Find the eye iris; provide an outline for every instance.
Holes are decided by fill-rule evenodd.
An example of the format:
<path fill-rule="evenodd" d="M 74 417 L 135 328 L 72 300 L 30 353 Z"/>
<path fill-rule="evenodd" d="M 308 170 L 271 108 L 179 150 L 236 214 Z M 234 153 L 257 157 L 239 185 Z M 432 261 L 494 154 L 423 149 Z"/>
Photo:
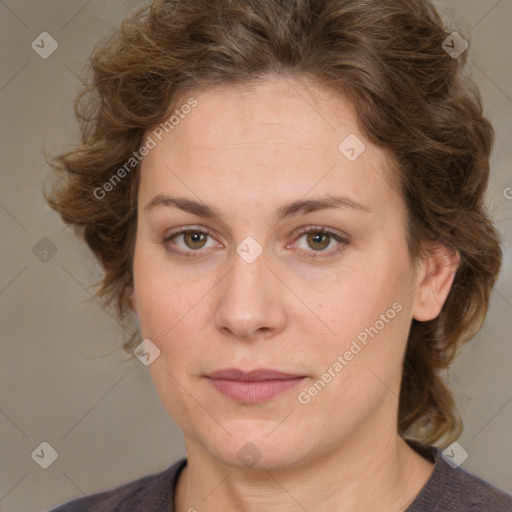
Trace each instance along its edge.
<path fill-rule="evenodd" d="M 192 248 L 198 249 L 203 247 L 206 237 L 207 236 L 203 233 L 195 232 L 189 232 L 184 234 L 184 238 L 186 245 Z M 194 245 L 198 243 L 202 244 L 200 246 Z M 188 242 L 191 240 L 191 243 Z"/>
<path fill-rule="evenodd" d="M 330 237 L 328 234 L 317 232 L 312 232 L 314 233 L 309 233 L 307 236 L 308 243 L 313 249 L 317 250 L 324 249 L 329 245 Z M 316 248 L 311 245 L 312 242 L 313 246 L 315 244 L 321 244 L 321 247 L 316 247 Z M 321 239 L 322 240 L 327 240 L 327 243 L 322 245 Z"/>

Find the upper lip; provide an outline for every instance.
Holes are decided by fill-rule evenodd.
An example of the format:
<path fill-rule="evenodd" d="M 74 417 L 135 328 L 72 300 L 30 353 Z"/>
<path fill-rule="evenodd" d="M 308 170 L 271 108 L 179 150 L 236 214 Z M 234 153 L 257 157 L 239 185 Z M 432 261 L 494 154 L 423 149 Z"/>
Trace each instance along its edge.
<path fill-rule="evenodd" d="M 299 378 L 303 377 L 303 375 L 292 374 L 272 369 L 263 368 L 245 371 L 235 368 L 226 368 L 228 369 L 223 369 L 212 372 L 206 375 L 208 378 L 217 379 L 221 379 L 243 381 L 254 381 L 277 380 L 281 380 Z"/>

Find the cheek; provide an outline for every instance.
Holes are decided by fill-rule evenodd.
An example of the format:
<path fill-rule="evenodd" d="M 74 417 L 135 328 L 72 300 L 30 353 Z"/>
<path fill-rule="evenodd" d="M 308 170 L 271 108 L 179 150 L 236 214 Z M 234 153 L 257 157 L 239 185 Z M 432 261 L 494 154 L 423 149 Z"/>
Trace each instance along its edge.
<path fill-rule="evenodd" d="M 160 356 L 150 367 L 156 386 L 163 386 L 168 389 L 177 385 L 167 373 L 171 373 L 176 379 L 182 381 L 188 369 L 192 368 L 194 359 L 201 358 L 201 354 L 196 353 L 201 350 L 200 344 L 193 342 L 197 332 L 202 329 L 205 303 L 200 300 L 205 291 L 204 286 L 199 282 L 179 282 L 169 277 L 169 271 L 157 269 L 150 258 L 145 259 L 141 256 L 134 264 L 135 284 L 135 290 L 137 305 L 137 314 L 142 337 L 150 339 L 160 349 Z"/>
<path fill-rule="evenodd" d="M 369 368 L 383 366 L 387 368 L 386 372 L 393 373 L 399 365 L 407 339 L 410 323 L 410 299 L 404 277 L 405 273 L 400 274 L 397 270 L 401 265 L 391 265 L 381 268 L 376 264 L 362 267 L 347 275 L 335 285 L 331 285 L 316 304 L 318 315 L 330 329 L 330 333 L 325 329 L 326 333 L 321 344 L 316 345 L 316 352 L 327 368 L 335 362 L 338 356 L 346 355 L 347 367 L 353 368 L 355 372 L 366 372 Z"/>
<path fill-rule="evenodd" d="M 160 247 L 147 243 L 139 243 L 135 250 L 133 270 L 134 274 L 134 294 L 137 306 L 137 313 L 143 337 L 159 339 L 163 337 L 184 314 L 186 303 L 187 286 L 179 286 L 169 278 L 170 274 L 161 261 L 159 254 Z"/>
<path fill-rule="evenodd" d="M 152 282 L 148 281 L 137 290 L 137 299 L 138 307 L 137 312 L 142 335 L 154 341 L 162 351 L 178 350 L 191 335 L 196 324 L 191 323 L 201 310 L 201 306 L 197 298 L 201 294 L 195 293 L 189 289 L 184 290 L 161 282 L 151 286 Z M 181 340 L 181 344 L 177 344 L 176 339 Z"/>
<path fill-rule="evenodd" d="M 169 353 L 164 350 L 161 354 L 149 367 L 150 372 L 154 387 L 159 397 L 162 404 L 170 417 L 179 425 L 181 430 L 187 434 L 194 433 L 194 421 L 201 416 L 201 410 L 184 390 L 188 385 L 184 376 L 170 364 Z M 172 359 L 175 361 L 181 356 L 177 353 L 173 353 Z"/>
<path fill-rule="evenodd" d="M 202 356 L 199 345 L 193 342 L 193 334 L 196 324 L 194 320 L 200 312 L 200 304 L 194 308 L 194 297 L 181 290 L 174 289 L 161 280 L 144 279 L 141 273 L 140 285 L 137 290 L 138 314 L 142 337 L 151 339 L 160 350 L 160 356 L 148 367 L 156 391 L 168 414 L 176 421 L 185 432 L 193 429 L 189 419 L 200 417 L 201 411 L 197 409 L 185 390 L 190 388 L 190 373 Z"/>

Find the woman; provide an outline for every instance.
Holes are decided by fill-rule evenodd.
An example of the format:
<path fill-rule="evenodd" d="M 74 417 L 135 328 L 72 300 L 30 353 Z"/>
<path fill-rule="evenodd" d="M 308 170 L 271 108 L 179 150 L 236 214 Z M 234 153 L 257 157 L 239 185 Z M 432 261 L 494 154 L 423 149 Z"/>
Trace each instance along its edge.
<path fill-rule="evenodd" d="M 108 304 L 115 303 L 121 321 L 136 313 L 140 328 L 125 345 L 147 364 L 165 409 L 184 433 L 187 457 L 165 471 L 59 507 L 55 511 L 127 511 L 302 510 L 329 511 L 512 510 L 512 497 L 458 467 L 465 453 L 455 441 L 462 427 L 450 392 L 439 373 L 451 363 L 457 349 L 477 332 L 487 311 L 489 297 L 501 264 L 499 238 L 483 207 L 494 130 L 482 113 L 480 96 L 461 75 L 467 49 L 461 36 L 447 32 L 429 0 L 337 0 L 318 2 L 303 0 L 157 0 L 123 22 L 122 30 L 96 49 L 92 57 L 92 82 L 77 105 L 83 128 L 82 144 L 53 162 L 66 181 L 46 198 L 67 223 L 75 225 L 106 270 L 99 296 Z M 435 445 L 451 448 L 443 454 Z"/>

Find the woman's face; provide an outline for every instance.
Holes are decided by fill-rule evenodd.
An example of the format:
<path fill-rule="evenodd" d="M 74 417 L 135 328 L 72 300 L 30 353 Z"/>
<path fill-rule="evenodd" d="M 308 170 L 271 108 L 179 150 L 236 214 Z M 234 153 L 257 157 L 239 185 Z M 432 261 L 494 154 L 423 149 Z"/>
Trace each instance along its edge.
<path fill-rule="evenodd" d="M 389 178 L 384 151 L 365 140 L 359 130 L 351 106 L 345 99 L 316 85 L 293 79 L 271 79 L 252 88 L 223 87 L 184 97 L 171 123 L 147 132 L 149 150 L 142 163 L 134 267 L 133 303 L 137 312 L 142 333 L 161 353 L 149 366 L 157 390 L 166 410 L 185 434 L 187 448 L 230 465 L 274 468 L 298 465 L 332 453 L 333 447 L 357 443 L 381 443 L 395 434 L 401 364 L 417 295 L 418 278 L 409 259 L 405 236 L 405 211 L 403 202 Z"/>

